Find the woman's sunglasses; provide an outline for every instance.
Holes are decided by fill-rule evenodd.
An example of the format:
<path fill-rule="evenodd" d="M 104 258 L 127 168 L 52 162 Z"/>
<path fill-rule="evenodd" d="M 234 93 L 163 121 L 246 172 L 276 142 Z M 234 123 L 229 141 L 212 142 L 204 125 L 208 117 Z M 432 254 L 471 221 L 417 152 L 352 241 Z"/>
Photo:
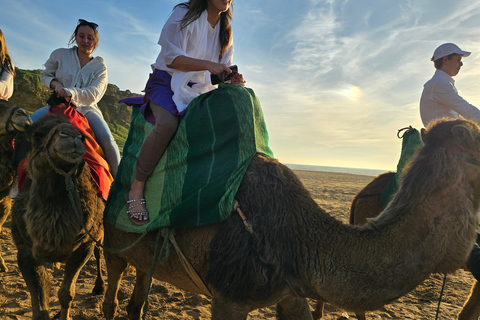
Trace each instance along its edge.
<path fill-rule="evenodd" d="M 83 19 L 79 19 L 77 25 L 86 25 L 90 27 L 95 30 L 98 28 L 98 24 L 91 22 L 88 21 Z"/>

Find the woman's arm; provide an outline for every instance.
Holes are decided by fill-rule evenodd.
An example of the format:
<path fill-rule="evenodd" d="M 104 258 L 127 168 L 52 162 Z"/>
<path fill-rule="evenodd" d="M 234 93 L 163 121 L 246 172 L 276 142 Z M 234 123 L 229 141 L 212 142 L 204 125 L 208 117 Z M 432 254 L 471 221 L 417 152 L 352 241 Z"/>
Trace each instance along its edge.
<path fill-rule="evenodd" d="M 201 71 L 208 70 L 210 73 L 218 75 L 225 71 L 229 74 L 232 72 L 227 65 L 206 60 L 197 59 L 185 56 L 177 56 L 170 65 L 167 65 L 167 67 L 181 71 L 185 72 L 196 71 Z"/>
<path fill-rule="evenodd" d="M 43 71 L 42 69 L 40 75 L 41 84 L 45 87 L 51 89 L 56 89 L 57 84 L 53 83 L 54 81 L 61 85 L 59 81 L 55 79 L 55 75 L 59 65 L 58 59 L 60 58 L 60 50 L 56 50 L 51 53 L 51 54 L 48 60 L 45 62 Z"/>
<path fill-rule="evenodd" d="M 5 70 L 3 70 L 2 76 L 0 79 L 0 99 L 8 100 L 12 95 L 13 93 L 13 75 L 9 72 Z"/>

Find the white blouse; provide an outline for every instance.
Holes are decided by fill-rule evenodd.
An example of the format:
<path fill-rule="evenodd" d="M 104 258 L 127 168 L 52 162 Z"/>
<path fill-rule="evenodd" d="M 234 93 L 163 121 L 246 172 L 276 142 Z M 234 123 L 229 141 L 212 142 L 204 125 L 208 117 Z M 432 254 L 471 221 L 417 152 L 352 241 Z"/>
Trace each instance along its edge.
<path fill-rule="evenodd" d="M 185 110 L 190 102 L 196 97 L 201 94 L 217 88 L 217 86 L 210 85 L 210 71 L 205 71 L 185 72 L 167 67 L 179 56 L 183 56 L 216 62 L 232 66 L 234 48 L 232 39 L 228 49 L 219 60 L 221 46 L 219 38 L 220 26 L 219 22 L 213 29 L 207 20 L 208 14 L 205 10 L 198 19 L 197 19 L 181 30 L 181 21 L 188 10 L 187 8 L 180 6 L 174 9 L 162 30 L 158 43 L 161 47 L 161 51 L 157 58 L 156 62 L 152 65 L 152 69 L 157 69 L 166 71 L 172 75 L 171 88 L 174 93 L 173 99 L 179 111 Z M 194 82 L 192 86 L 187 85 Z"/>
<path fill-rule="evenodd" d="M 0 99 L 7 100 L 13 95 L 14 87 L 14 77 L 11 73 L 4 69 L 1 77 L 0 78 Z M 2 71 L 1 67 L 0 69 L 0 73 Z M 13 64 L 11 68 L 14 68 Z"/>
<path fill-rule="evenodd" d="M 82 68 L 77 54 L 77 46 L 70 48 L 61 48 L 53 51 L 49 58 L 45 63 L 44 68 L 41 72 L 41 82 L 43 86 L 50 88 L 50 84 L 53 79 L 57 80 L 63 85 L 65 90 L 71 95 L 73 103 L 80 107 L 90 106 L 98 109 L 98 103 L 106 92 L 108 81 L 107 67 L 101 57 L 96 57 L 91 60 Z"/>

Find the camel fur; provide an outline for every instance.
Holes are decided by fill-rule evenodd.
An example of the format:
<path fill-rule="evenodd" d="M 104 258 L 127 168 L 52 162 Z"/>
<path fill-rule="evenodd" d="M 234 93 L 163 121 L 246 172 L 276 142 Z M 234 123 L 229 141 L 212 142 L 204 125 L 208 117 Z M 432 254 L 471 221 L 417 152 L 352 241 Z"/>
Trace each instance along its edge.
<path fill-rule="evenodd" d="M 291 170 L 277 161 L 257 156 L 251 162 L 236 196 L 244 213 L 254 230 L 252 235 L 244 228 L 241 218 L 235 214 L 220 224 L 195 228 L 176 229 L 176 239 L 184 254 L 212 292 L 212 319 L 245 320 L 251 310 L 276 304 L 280 319 L 313 319 L 306 298 L 329 302 L 341 308 L 355 312 L 377 309 L 409 292 L 434 272 L 451 273 L 463 266 L 475 238 L 476 213 L 479 208 L 480 194 L 480 129 L 475 123 L 463 120 L 439 122 L 422 133 L 425 145 L 405 174 L 400 189 L 386 210 L 379 216 L 362 227 L 344 224 L 322 210 Z M 137 269 L 137 278 L 133 294 L 127 308 L 129 319 L 139 319 L 148 289 L 148 276 L 153 257 L 157 232 L 150 232 L 135 247 L 120 253 L 106 252 L 108 286 L 104 302 L 105 319 L 114 319 L 118 302 L 116 297 L 123 271 L 130 264 Z M 188 291 L 201 293 L 181 265 L 177 256 L 172 252 L 166 263 L 156 262 L 153 276 Z M 105 223 L 105 246 L 114 249 L 126 248 L 141 235 L 121 231 Z M 466 162 L 475 159 L 477 164 Z"/>
<path fill-rule="evenodd" d="M 70 320 L 71 304 L 75 294 L 75 284 L 81 269 L 94 252 L 95 240 L 101 241 L 103 237 L 103 218 L 104 202 L 91 178 L 90 171 L 83 158 L 85 151 L 82 134 L 67 121 L 56 116 L 45 116 L 30 127 L 26 134 L 32 146 L 28 156 L 27 178 L 12 207 L 12 235 L 18 250 L 17 258 L 19 268 L 30 292 L 34 320 L 49 320 L 49 298 L 50 276 L 45 267 L 57 262 L 65 262 L 64 278 L 58 293 L 58 297 L 61 307 L 59 318 L 63 320 Z M 94 292 L 102 293 L 104 283 L 99 269 Z M 94 240 L 84 230 L 88 230 Z"/>
<path fill-rule="evenodd" d="M 15 174 L 14 161 L 14 151 L 12 141 L 17 133 L 25 131 L 27 127 L 32 123 L 27 111 L 23 108 L 15 106 L 5 100 L 0 100 L 0 233 L 4 224 L 10 213 L 12 199 L 10 197 L 10 192 Z M 6 272 L 8 269 L 0 253 L 0 272 Z"/>
<path fill-rule="evenodd" d="M 391 178 L 394 176 L 395 172 L 386 172 L 376 177 L 359 192 L 354 198 L 351 206 L 349 219 L 351 224 L 360 225 L 366 224 L 368 220 L 377 216 L 382 212 L 383 208 L 381 204 L 381 198 L 382 192 Z M 477 320 L 480 315 L 480 286 L 476 280 L 472 287 L 470 296 L 467 300 L 461 312 L 458 317 L 459 320 Z M 324 303 L 318 300 L 314 315 L 314 319 L 321 319 Z M 366 320 L 365 312 L 359 312 L 355 314 L 359 320 Z"/>

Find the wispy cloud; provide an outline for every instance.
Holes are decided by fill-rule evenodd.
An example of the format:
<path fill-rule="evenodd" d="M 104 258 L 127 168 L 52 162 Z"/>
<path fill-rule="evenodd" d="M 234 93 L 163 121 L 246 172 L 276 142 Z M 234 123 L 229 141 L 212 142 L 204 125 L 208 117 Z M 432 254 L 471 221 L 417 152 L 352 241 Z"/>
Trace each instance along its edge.
<path fill-rule="evenodd" d="M 475 105 L 480 105 L 480 43 L 477 38 L 480 25 L 480 3 L 468 0 L 410 0 L 394 1 L 310 0 L 301 2 L 288 0 L 243 0 L 235 2 L 234 19 L 235 61 L 246 78 L 247 84 L 255 90 L 262 104 L 270 135 L 272 148 L 280 159 L 284 162 L 394 169 L 400 149 L 400 142 L 396 137 L 396 130 L 407 125 L 421 126 L 418 104 L 423 85 L 435 71 L 429 60 L 435 48 L 443 42 L 456 42 L 462 49 L 472 51 L 456 80 L 456 85 L 462 96 Z M 65 1 L 3 0 L 1 12 L 14 12 L 14 15 L 3 14 L 0 23 L 14 61 L 21 68 L 40 68 L 54 48 L 65 47 L 78 18 L 92 19 L 100 24 L 100 45 L 95 53 L 104 57 L 108 67 L 110 81 L 121 88 L 139 92 L 143 89 L 150 69 L 160 50 L 157 42 L 161 29 L 177 0 L 148 1 L 104 0 Z"/>

